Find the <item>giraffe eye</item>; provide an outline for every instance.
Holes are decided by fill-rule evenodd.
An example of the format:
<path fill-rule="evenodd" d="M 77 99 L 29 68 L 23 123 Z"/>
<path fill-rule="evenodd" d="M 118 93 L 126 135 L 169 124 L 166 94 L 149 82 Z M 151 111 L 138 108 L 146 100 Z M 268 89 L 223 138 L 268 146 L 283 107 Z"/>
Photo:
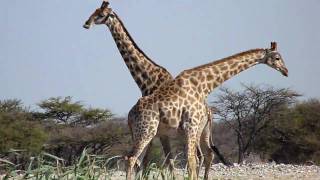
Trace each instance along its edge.
<path fill-rule="evenodd" d="M 98 16 L 99 18 L 103 18 L 105 16 L 101 13 L 99 13 Z"/>
<path fill-rule="evenodd" d="M 281 59 L 278 57 L 276 57 L 277 62 L 279 60 Z"/>

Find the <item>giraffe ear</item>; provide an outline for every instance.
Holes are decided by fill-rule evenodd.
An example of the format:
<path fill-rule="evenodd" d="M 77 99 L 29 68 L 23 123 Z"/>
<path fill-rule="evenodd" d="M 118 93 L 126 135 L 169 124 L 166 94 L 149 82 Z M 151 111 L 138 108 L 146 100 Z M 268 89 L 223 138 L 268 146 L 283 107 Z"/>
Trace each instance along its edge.
<path fill-rule="evenodd" d="M 272 51 L 276 51 L 277 49 L 277 43 L 275 42 L 271 42 L 271 49 Z"/>
<path fill-rule="evenodd" d="M 102 9 L 108 7 L 109 3 L 108 0 L 103 0 L 101 7 Z"/>

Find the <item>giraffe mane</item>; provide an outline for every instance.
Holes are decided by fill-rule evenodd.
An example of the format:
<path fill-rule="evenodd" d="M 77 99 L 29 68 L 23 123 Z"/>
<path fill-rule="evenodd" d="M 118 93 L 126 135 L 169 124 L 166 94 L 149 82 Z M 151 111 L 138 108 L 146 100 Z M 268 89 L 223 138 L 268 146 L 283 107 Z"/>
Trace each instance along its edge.
<path fill-rule="evenodd" d="M 116 18 L 117 18 L 126 34 L 127 34 L 130 40 L 133 44 L 134 47 L 141 53 L 142 53 L 142 55 L 146 57 L 150 62 L 156 66 L 161 67 L 166 70 L 166 69 L 156 63 L 143 52 L 135 42 L 130 34 L 124 25 L 124 24 L 117 14 L 113 11 L 114 14 Z"/>
<path fill-rule="evenodd" d="M 187 70 L 187 71 L 192 70 L 198 70 L 204 68 L 209 65 L 214 65 L 218 64 L 223 63 L 230 60 L 231 59 L 238 58 L 236 57 L 242 56 L 246 54 L 249 54 L 264 50 L 265 49 L 259 48 L 255 49 L 252 49 L 247 51 L 241 52 L 225 58 L 204 64 L 193 68 Z"/>

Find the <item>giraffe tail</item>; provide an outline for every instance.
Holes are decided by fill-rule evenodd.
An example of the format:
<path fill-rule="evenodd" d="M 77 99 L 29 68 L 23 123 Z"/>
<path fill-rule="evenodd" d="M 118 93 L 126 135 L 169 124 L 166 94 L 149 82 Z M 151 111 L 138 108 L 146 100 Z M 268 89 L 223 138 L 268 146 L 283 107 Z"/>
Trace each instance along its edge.
<path fill-rule="evenodd" d="M 213 140 L 213 135 L 212 131 L 213 125 L 213 116 L 211 111 L 209 111 L 208 116 L 208 122 L 210 126 L 210 132 L 211 130 L 210 137 L 210 147 L 211 149 L 216 155 L 223 164 L 227 166 L 232 166 L 233 164 L 222 155 L 219 150 L 217 146 L 214 145 Z"/>

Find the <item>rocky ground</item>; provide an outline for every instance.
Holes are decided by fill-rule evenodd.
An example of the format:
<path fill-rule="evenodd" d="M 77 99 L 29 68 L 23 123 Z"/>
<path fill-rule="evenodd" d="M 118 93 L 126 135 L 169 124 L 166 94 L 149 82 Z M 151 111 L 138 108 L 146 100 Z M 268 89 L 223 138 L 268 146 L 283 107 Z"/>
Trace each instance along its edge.
<path fill-rule="evenodd" d="M 216 164 L 212 166 L 210 174 L 210 179 L 218 179 L 225 180 L 223 179 L 232 180 L 274 180 L 272 179 L 279 180 L 320 180 L 320 166 L 310 165 L 290 165 L 270 163 L 266 164 L 267 163 L 261 164 L 252 164 L 240 165 L 236 164 L 232 167 L 227 167 L 222 164 Z M 125 171 L 116 171 L 112 173 L 111 180 L 125 180 Z M 176 178 L 174 179 L 180 180 L 184 180 L 183 176 L 187 177 L 187 173 L 185 170 L 177 169 L 175 170 Z M 201 177 L 203 176 L 204 168 L 201 172 Z M 109 174 L 108 177 L 101 179 L 110 179 Z M 0 175 L 0 180 L 4 177 Z M 20 180 L 21 178 L 16 177 Z M 154 178 L 148 178 L 151 179 L 156 179 Z M 161 179 L 159 175 L 159 179 Z"/>
<path fill-rule="evenodd" d="M 271 163 L 272 164 L 255 164 L 241 165 L 235 164 L 235 166 L 230 168 L 225 166 L 221 164 L 217 164 L 213 165 L 211 175 L 212 179 L 247 179 L 245 180 L 254 179 L 293 179 L 320 179 L 320 167 L 317 166 L 288 165 Z"/>
<path fill-rule="evenodd" d="M 232 167 L 227 167 L 222 164 L 216 164 L 212 166 L 210 174 L 210 179 L 227 179 L 234 180 L 232 179 L 239 180 L 258 180 L 256 179 L 269 180 L 275 179 L 284 180 L 320 180 L 320 166 L 310 165 L 311 166 L 301 165 L 290 165 L 270 163 L 268 164 L 254 164 L 240 165 L 236 164 Z M 125 172 L 117 172 L 113 175 L 112 179 L 125 179 Z M 186 172 L 182 170 L 176 170 L 177 180 L 183 179 L 184 174 L 186 177 Z M 204 173 L 204 169 L 203 169 L 200 176 Z"/>

